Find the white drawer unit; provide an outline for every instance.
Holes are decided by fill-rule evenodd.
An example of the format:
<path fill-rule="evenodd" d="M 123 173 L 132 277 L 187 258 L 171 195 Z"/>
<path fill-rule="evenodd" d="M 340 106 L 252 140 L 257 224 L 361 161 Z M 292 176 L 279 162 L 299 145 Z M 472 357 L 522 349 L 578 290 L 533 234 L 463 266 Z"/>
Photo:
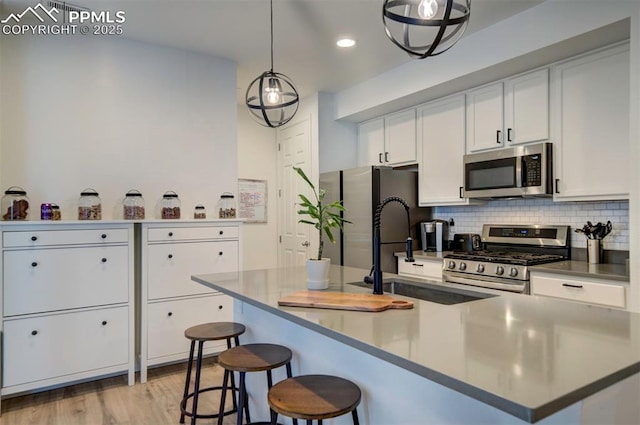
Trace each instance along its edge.
<path fill-rule="evenodd" d="M 240 270 L 241 234 L 241 221 L 232 220 L 203 221 L 199 222 L 143 223 L 140 230 L 141 242 L 141 289 L 140 310 L 141 314 L 140 363 L 140 382 L 147 382 L 147 367 L 188 359 L 190 341 L 183 336 L 187 328 L 198 324 L 217 321 L 233 321 L 232 299 L 191 280 L 191 275 L 233 272 Z M 207 355 L 226 350 L 226 341 L 205 345 Z"/>
<path fill-rule="evenodd" d="M 191 326 L 209 322 L 232 321 L 233 317 L 233 303 L 231 298 L 218 293 L 211 296 L 150 303 L 148 307 L 148 357 L 150 365 L 183 359 L 188 356 L 191 341 L 184 337 L 184 331 Z M 226 349 L 226 341 L 215 341 L 204 344 L 205 354 L 215 353 Z"/>
<path fill-rule="evenodd" d="M 191 275 L 224 272 L 237 271 L 238 265 L 238 241 L 209 241 L 207 242 L 187 242 L 155 244 L 147 246 L 148 260 L 146 264 L 149 282 L 153 282 L 148 288 L 148 296 L 149 300 L 208 293 L 213 291 L 189 279 Z"/>
<path fill-rule="evenodd" d="M 73 374 L 79 371 L 102 374 L 127 370 L 129 341 L 128 336 L 129 319 L 127 306 L 49 315 L 5 321 L 3 340 L 3 393 L 17 392 L 26 384 L 41 382 L 51 379 Z"/>
<path fill-rule="evenodd" d="M 428 259 L 416 258 L 414 262 L 408 262 L 404 261 L 406 257 L 398 256 L 398 274 L 402 276 L 424 278 L 433 280 L 442 281 L 442 259 Z"/>
<path fill-rule="evenodd" d="M 2 323 L 2 395 L 67 384 L 117 373 L 127 373 L 129 386 L 134 384 L 135 362 L 134 244 L 133 223 L 95 222 L 71 222 L 67 223 L 25 222 L 1 225 L 3 246 L 0 261 L 2 271 L 2 300 L 0 304 Z"/>
<path fill-rule="evenodd" d="M 608 306 L 622 308 L 626 308 L 626 285 L 622 284 L 614 284 L 602 279 L 595 279 L 553 274 L 536 273 L 531 272 L 531 294 L 559 298 L 591 304 Z"/>

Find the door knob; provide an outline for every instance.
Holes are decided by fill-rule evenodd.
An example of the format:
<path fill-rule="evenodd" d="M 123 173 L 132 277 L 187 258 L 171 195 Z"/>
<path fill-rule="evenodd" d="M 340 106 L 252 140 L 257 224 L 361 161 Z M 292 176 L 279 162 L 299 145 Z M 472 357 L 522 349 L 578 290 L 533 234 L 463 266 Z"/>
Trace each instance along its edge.
<path fill-rule="evenodd" d="M 305 247 L 309 247 L 310 245 L 309 241 L 305 241 L 300 244 Z"/>

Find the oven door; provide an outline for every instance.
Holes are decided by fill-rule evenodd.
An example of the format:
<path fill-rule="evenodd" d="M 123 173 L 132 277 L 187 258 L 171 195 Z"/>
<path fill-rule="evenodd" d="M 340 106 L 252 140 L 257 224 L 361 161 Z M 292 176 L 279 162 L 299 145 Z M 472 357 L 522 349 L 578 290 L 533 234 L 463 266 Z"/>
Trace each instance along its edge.
<path fill-rule="evenodd" d="M 517 293 L 530 294 L 529 281 L 527 280 L 514 280 L 502 278 L 496 278 L 488 276 L 482 276 L 472 275 L 465 273 L 455 272 L 443 270 L 442 277 L 444 283 L 452 283 L 469 285 Z"/>

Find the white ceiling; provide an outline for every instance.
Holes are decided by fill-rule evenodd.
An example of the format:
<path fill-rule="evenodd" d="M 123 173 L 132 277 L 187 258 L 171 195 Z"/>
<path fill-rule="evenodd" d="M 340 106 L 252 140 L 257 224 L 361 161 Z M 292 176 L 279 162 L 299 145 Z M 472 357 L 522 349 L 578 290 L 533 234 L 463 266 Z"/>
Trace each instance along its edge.
<path fill-rule="evenodd" d="M 336 92 L 412 60 L 385 37 L 381 15 L 383 0 L 274 0 L 274 70 L 285 74 L 293 80 L 301 96 L 321 91 Z M 69 2 L 95 10 L 125 11 L 124 36 L 131 39 L 190 50 L 233 60 L 238 63 L 238 92 L 240 100 L 252 79 L 270 68 L 269 41 L 269 0 L 73 0 Z M 466 35 L 472 33 L 538 4 L 545 0 L 472 0 L 470 20 Z M 4 5 L 2 18 L 10 11 L 23 10 L 26 5 L 36 5 L 35 0 L 0 0 Z M 340 51 L 335 45 L 336 39 L 346 35 L 356 39 L 357 47 Z"/>

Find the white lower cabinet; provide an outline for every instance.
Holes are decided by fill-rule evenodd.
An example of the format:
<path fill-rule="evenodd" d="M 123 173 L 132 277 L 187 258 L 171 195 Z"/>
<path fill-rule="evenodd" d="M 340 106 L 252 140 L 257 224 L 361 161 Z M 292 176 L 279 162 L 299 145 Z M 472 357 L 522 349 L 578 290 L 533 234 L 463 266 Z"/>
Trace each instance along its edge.
<path fill-rule="evenodd" d="M 415 262 L 406 262 L 404 256 L 398 256 L 398 275 L 403 276 L 420 278 L 433 280 L 442 281 L 442 258 L 437 258 L 431 259 L 415 258 Z"/>
<path fill-rule="evenodd" d="M 2 395 L 6 395 L 66 384 L 116 373 L 127 373 L 129 386 L 134 384 L 135 362 L 134 245 L 134 225 L 129 223 L 44 223 L 23 222 L 2 224 L 2 254 L 0 262 L 2 266 Z"/>
<path fill-rule="evenodd" d="M 531 294 L 558 298 L 591 304 L 615 307 L 620 308 L 626 308 L 626 287 L 629 285 L 621 284 L 614 284 L 603 279 L 589 278 L 534 272 L 530 273 Z"/>
<path fill-rule="evenodd" d="M 240 269 L 240 221 L 217 220 L 201 222 L 142 223 L 140 231 L 141 247 L 141 290 L 140 309 L 141 315 L 140 360 L 141 382 L 147 382 L 147 367 L 187 359 L 191 342 L 184 337 L 184 332 L 188 327 L 209 322 L 233 320 L 232 299 L 191 280 L 192 275 L 216 273 L 235 272 Z M 205 353 L 210 354 L 226 350 L 226 341 L 205 343 Z"/>

